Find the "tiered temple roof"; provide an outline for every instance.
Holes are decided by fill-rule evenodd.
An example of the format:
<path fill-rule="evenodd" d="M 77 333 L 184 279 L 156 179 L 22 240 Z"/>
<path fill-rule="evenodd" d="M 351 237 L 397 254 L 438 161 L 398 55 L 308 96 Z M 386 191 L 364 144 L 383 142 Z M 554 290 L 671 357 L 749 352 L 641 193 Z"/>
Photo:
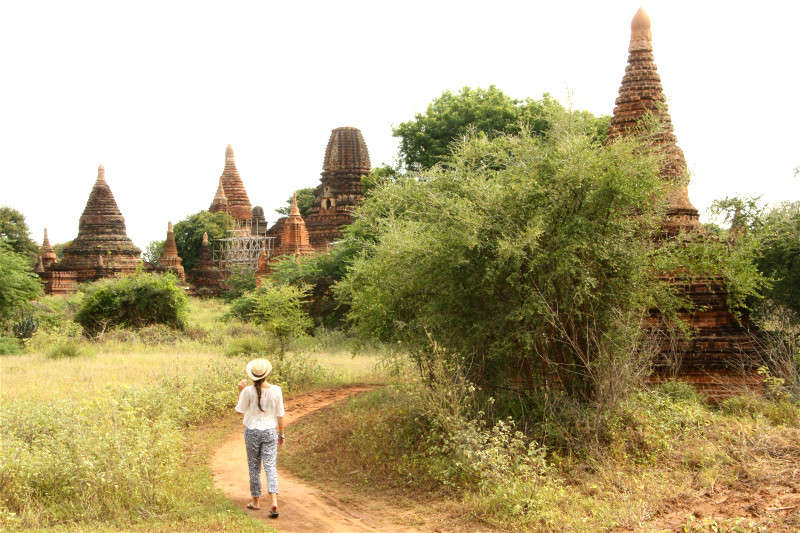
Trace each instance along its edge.
<path fill-rule="evenodd" d="M 727 288 L 722 280 L 710 277 L 690 280 L 678 275 L 664 278 L 692 302 L 693 308 L 678 314 L 694 330 L 691 338 L 680 335 L 676 338 L 668 335 L 661 317 L 655 310 L 646 323 L 659 341 L 661 355 L 657 362 L 652 380 L 656 381 L 676 377 L 691 383 L 711 397 L 717 399 L 742 390 L 746 386 L 753 386 L 760 382 L 755 370 L 760 363 L 753 338 L 748 330 L 749 322 L 745 317 L 740 321 L 731 313 L 726 304 Z M 658 119 L 663 128 L 652 137 L 654 144 L 665 152 L 665 161 L 661 169 L 661 178 L 679 184 L 679 188 L 669 202 L 664 229 L 665 236 L 673 236 L 680 232 L 687 232 L 703 238 L 698 214 L 688 197 L 688 174 L 683 152 L 677 145 L 659 76 L 654 62 L 650 19 L 641 8 L 632 20 L 628 63 L 617 100 L 609 131 L 609 142 L 624 136 L 636 134 L 643 120 L 650 114 Z"/>
<path fill-rule="evenodd" d="M 371 168 L 367 146 L 359 129 L 352 127 L 341 127 L 332 130 L 325 154 L 321 182 L 315 191 L 314 202 L 305 220 L 310 239 L 310 244 L 317 250 L 325 250 L 328 244 L 341 237 L 340 227 L 353 222 L 352 210 L 363 201 L 362 176 L 369 173 Z"/>
<path fill-rule="evenodd" d="M 102 268 L 103 276 L 131 273 L 141 264 L 140 256 L 141 252 L 127 236 L 124 218 L 105 179 L 104 169 L 101 164 L 98 168 L 98 175 L 80 220 L 78 236 L 65 248 L 63 260 L 56 266 L 60 270 L 77 272 L 77 281 L 85 281 L 99 278 L 98 267 Z M 100 255 L 106 259 L 100 264 Z"/>
<path fill-rule="evenodd" d="M 231 145 L 227 145 L 225 159 L 225 164 L 223 172 L 220 177 L 220 185 L 211 206 L 211 212 L 224 211 L 222 207 L 222 197 L 224 197 L 227 203 L 227 211 L 236 220 L 242 222 L 248 222 L 252 217 L 252 207 L 240 176 L 235 164 L 234 153 Z"/>

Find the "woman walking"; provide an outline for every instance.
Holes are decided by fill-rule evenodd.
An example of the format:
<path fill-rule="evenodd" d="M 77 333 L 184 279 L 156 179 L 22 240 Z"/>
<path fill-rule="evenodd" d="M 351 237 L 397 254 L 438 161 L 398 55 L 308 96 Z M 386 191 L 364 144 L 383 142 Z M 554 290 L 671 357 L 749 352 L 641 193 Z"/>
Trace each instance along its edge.
<path fill-rule="evenodd" d="M 272 369 L 271 363 L 265 359 L 256 359 L 249 362 L 246 366 L 245 372 L 252 381 L 253 385 L 248 385 L 246 379 L 238 382 L 239 396 L 235 410 L 243 415 L 244 437 L 247 454 L 252 501 L 247 505 L 247 509 L 260 510 L 259 502 L 261 495 L 261 462 L 263 464 L 267 479 L 267 487 L 271 500 L 270 518 L 278 518 L 278 508 L 277 503 L 278 485 L 276 463 L 277 447 L 284 445 L 284 407 L 281 387 L 264 381 Z"/>

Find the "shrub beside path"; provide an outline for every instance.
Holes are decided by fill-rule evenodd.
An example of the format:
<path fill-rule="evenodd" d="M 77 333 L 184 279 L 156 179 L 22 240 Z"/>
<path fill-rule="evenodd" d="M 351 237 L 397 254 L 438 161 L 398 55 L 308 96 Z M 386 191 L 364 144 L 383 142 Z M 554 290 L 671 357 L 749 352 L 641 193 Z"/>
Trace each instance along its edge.
<path fill-rule="evenodd" d="M 267 515 L 268 505 L 264 505 L 254 516 L 262 520 L 282 533 L 356 533 L 365 532 L 412 533 L 420 530 L 392 524 L 392 515 L 388 512 L 381 514 L 373 512 L 366 514 L 352 508 L 332 495 L 324 493 L 278 467 L 280 492 L 279 501 L 280 519 L 270 520 Z M 211 468 L 215 486 L 243 510 L 249 501 L 249 487 L 247 463 L 242 431 L 237 430 L 216 450 L 211 459 Z M 286 399 L 286 426 L 290 425 L 303 416 L 351 396 L 372 389 L 367 386 L 353 386 L 313 392 Z M 296 445 L 287 438 L 287 446 Z"/>

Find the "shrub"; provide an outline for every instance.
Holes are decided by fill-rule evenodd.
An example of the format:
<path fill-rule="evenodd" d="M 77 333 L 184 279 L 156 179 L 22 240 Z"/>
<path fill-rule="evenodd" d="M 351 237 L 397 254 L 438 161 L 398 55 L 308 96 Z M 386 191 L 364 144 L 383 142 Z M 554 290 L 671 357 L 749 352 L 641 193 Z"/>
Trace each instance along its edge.
<path fill-rule="evenodd" d="M 38 328 L 38 321 L 30 314 L 26 315 L 24 311 L 21 314 L 20 319 L 12 324 L 12 330 L 16 338 L 22 340 L 31 338 Z"/>
<path fill-rule="evenodd" d="M 235 317 L 252 322 L 261 327 L 277 339 L 280 349 L 279 355 L 282 358 L 289 340 L 302 334 L 312 327 L 313 323 L 303 309 L 303 300 L 307 295 L 307 290 L 290 285 L 277 284 L 266 279 L 261 287 L 242 296 L 232 303 L 230 314 Z"/>
<path fill-rule="evenodd" d="M 236 337 L 228 343 L 225 349 L 225 355 L 229 356 L 252 355 L 257 355 L 265 357 L 269 354 L 274 353 L 275 347 L 274 343 L 268 338 L 264 336 L 245 336 L 243 337 Z"/>
<path fill-rule="evenodd" d="M 222 297 L 227 301 L 232 301 L 240 297 L 246 293 L 255 289 L 257 285 L 255 274 L 252 270 L 243 269 L 232 273 L 229 277 L 226 282 L 227 289 L 223 292 Z"/>
<path fill-rule="evenodd" d="M 21 343 L 15 338 L 7 337 L 0 335 L 0 355 L 13 355 L 17 354 L 22 353 L 23 347 Z"/>
<path fill-rule="evenodd" d="M 30 300 L 34 299 L 42 293 L 40 277 L 32 271 L 29 258 L 24 255 L 15 252 L 4 239 L 0 237 L 0 325 L 17 315 L 20 309 L 24 308 Z"/>
<path fill-rule="evenodd" d="M 123 278 L 103 280 L 88 288 L 87 293 L 74 320 L 82 325 L 86 333 L 93 336 L 103 333 L 106 329 L 116 326 L 139 328 L 154 324 L 163 324 L 176 329 L 183 329 L 186 322 L 186 297 L 183 290 L 175 284 L 177 280 L 172 274 L 157 275 L 138 272 Z"/>
<path fill-rule="evenodd" d="M 64 339 L 53 345 L 47 352 L 47 357 L 54 359 L 67 358 L 74 358 L 87 354 L 86 346 L 78 339 Z"/>

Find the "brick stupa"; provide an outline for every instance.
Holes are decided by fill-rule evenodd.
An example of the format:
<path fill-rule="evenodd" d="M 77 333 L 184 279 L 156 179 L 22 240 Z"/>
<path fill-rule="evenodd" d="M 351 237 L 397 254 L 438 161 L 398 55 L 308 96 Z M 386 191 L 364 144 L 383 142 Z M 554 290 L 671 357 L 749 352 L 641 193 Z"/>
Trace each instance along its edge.
<path fill-rule="evenodd" d="M 300 214 L 295 193 L 293 197 L 289 215 L 284 221 L 281 227 L 279 245 L 271 256 L 276 257 L 284 255 L 310 255 L 314 253 L 314 248 L 310 245 L 309 234 L 304 221 Z"/>
<path fill-rule="evenodd" d="M 141 264 L 141 252 L 127 236 L 124 218 L 105 179 L 103 165 L 98 166 L 98 175 L 80 220 L 78 236 L 64 249 L 63 260 L 55 267 L 60 270 L 76 272 L 78 282 L 97 279 L 101 277 L 131 273 Z M 102 266 L 99 259 L 101 255 L 104 259 Z"/>
<path fill-rule="evenodd" d="M 704 279 L 685 279 L 677 276 L 666 279 L 694 304 L 693 310 L 679 313 L 680 317 L 692 328 L 691 338 L 680 336 L 676 339 L 666 335 L 660 315 L 653 311 L 647 323 L 659 341 L 661 354 L 656 362 L 653 381 L 659 381 L 673 377 L 692 383 L 696 388 L 710 397 L 717 399 L 757 384 L 759 380 L 755 370 L 760 362 L 746 317 L 740 323 L 729 310 L 726 303 L 727 292 L 722 280 L 708 277 Z M 678 147 L 659 76 L 654 62 L 650 20 L 644 10 L 639 9 L 632 21 L 628 63 L 622 82 L 608 134 L 609 142 L 624 136 L 636 134 L 644 117 L 651 115 L 658 120 L 662 127 L 653 138 L 653 143 L 664 153 L 665 159 L 661 169 L 661 178 L 678 185 L 675 193 L 669 200 L 662 235 L 668 238 L 682 232 L 705 239 L 697 211 L 689 199 L 687 166 L 682 150 Z"/>
<path fill-rule="evenodd" d="M 225 157 L 225 165 L 222 173 L 220 177 L 220 183 L 210 209 L 211 213 L 220 211 L 227 212 L 241 225 L 247 225 L 252 217 L 252 207 L 238 170 L 236 168 L 233 149 L 231 145 L 227 145 Z"/>
<path fill-rule="evenodd" d="M 220 294 L 225 288 L 226 274 L 214 266 L 212 253 L 207 233 L 204 232 L 201 245 L 201 251 L 197 265 L 191 270 L 187 277 L 189 281 L 194 287 L 195 291 L 198 295 L 209 296 Z"/>
<path fill-rule="evenodd" d="M 174 273 L 181 281 L 185 281 L 185 273 L 181 258 L 178 254 L 172 223 L 168 222 L 167 234 L 162 255 L 159 261 L 159 265 L 160 269 Z"/>
<path fill-rule="evenodd" d="M 315 191 L 314 202 L 305 221 L 312 247 L 317 250 L 326 250 L 329 243 L 341 237 L 341 227 L 353 222 L 352 210 L 363 201 L 362 176 L 369 173 L 371 167 L 367 147 L 360 130 L 353 127 L 342 127 L 332 130 L 325 154 L 321 182 Z"/>
<path fill-rule="evenodd" d="M 77 275 L 75 271 L 59 270 L 56 254 L 48 239 L 47 229 L 45 227 L 43 240 L 35 271 L 41 278 L 43 282 L 43 289 L 46 294 L 63 295 L 71 294 L 77 290 L 76 281 Z"/>

